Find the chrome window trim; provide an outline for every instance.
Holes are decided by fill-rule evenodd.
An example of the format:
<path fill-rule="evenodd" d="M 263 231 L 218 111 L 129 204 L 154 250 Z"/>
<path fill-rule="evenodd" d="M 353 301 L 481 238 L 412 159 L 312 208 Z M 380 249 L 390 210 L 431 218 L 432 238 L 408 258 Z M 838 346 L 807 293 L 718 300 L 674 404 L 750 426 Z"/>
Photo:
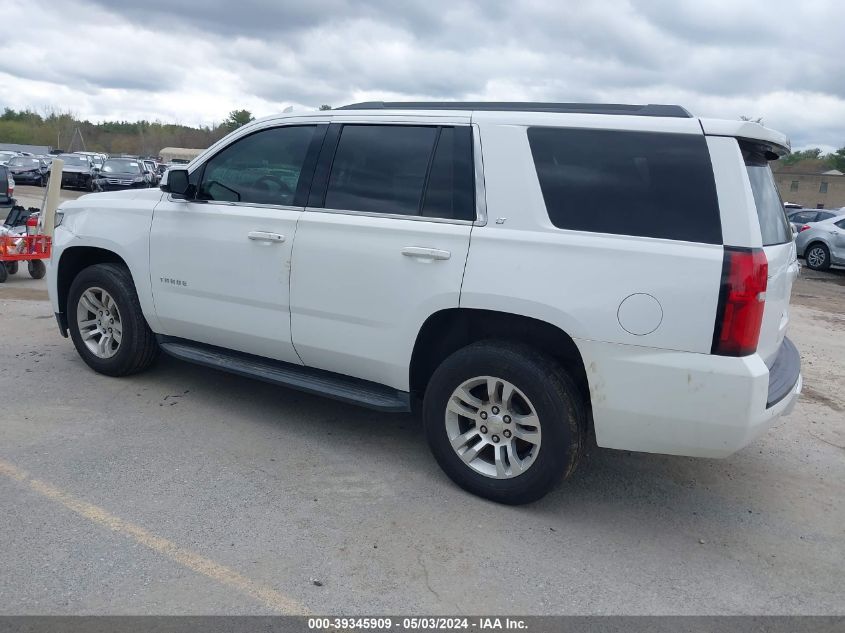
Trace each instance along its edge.
<path fill-rule="evenodd" d="M 229 201 L 222 201 L 208 200 L 208 201 L 192 199 L 193 200 L 187 200 L 183 198 L 173 198 L 172 194 L 168 194 L 168 200 L 172 202 L 183 202 L 188 204 L 207 205 L 230 207 L 245 207 L 302 212 L 305 210 L 305 207 L 300 206 L 257 203 L 245 203 Z"/>
<path fill-rule="evenodd" d="M 336 209 L 312 207 L 306 207 L 305 212 L 325 213 L 341 215 L 348 215 L 378 218 L 382 218 L 428 222 L 443 224 L 466 225 L 470 226 L 474 224 L 474 221 L 432 217 L 417 215 L 393 214 L 367 211 Z"/>
<path fill-rule="evenodd" d="M 485 226 L 487 222 L 486 188 L 484 178 L 484 173 L 482 147 L 480 135 L 480 130 L 477 124 L 471 124 L 473 143 L 473 153 L 476 206 L 476 220 L 470 223 L 479 226 Z"/>

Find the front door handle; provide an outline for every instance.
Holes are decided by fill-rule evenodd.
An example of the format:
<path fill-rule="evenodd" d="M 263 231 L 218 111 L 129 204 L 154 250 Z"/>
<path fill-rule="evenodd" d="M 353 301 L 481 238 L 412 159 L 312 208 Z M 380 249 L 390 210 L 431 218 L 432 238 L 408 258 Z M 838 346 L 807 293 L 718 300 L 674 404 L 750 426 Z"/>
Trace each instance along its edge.
<path fill-rule="evenodd" d="M 285 241 L 285 236 L 281 234 L 262 231 L 252 231 L 248 233 L 248 237 L 250 240 L 280 243 Z"/>
<path fill-rule="evenodd" d="M 408 246 L 410 247 L 404 247 L 401 251 L 402 255 L 421 259 L 436 260 L 448 260 L 451 256 L 450 251 L 424 247 Z"/>

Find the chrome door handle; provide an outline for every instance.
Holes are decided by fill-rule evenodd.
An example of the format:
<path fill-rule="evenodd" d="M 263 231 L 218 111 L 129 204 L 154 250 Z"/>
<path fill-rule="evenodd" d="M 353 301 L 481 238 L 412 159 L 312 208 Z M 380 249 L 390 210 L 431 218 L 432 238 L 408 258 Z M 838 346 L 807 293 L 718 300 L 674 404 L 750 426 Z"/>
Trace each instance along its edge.
<path fill-rule="evenodd" d="M 422 259 L 439 260 L 447 260 L 451 257 L 451 253 L 449 251 L 431 248 L 410 246 L 408 247 L 404 247 L 401 251 L 402 255 L 410 257 L 414 257 Z"/>
<path fill-rule="evenodd" d="M 250 240 L 281 243 L 285 241 L 285 236 L 281 234 L 262 231 L 252 231 L 248 233 L 248 237 Z"/>

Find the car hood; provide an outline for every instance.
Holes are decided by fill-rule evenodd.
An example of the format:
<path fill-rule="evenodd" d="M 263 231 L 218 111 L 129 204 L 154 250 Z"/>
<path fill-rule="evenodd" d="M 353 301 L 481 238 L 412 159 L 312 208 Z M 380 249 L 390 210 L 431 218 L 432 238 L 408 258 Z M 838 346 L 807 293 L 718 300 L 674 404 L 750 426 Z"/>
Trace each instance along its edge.
<path fill-rule="evenodd" d="M 68 173 L 90 173 L 90 168 L 80 166 L 68 165 L 66 163 L 63 167 L 62 171 Z"/>
<path fill-rule="evenodd" d="M 131 189 L 91 193 L 81 196 L 76 199 L 61 204 L 62 209 L 80 206 L 88 207 L 95 203 L 99 206 L 105 206 L 101 203 L 108 204 L 109 200 L 127 201 L 130 200 L 142 200 L 146 199 L 150 201 L 150 209 L 160 199 L 164 192 L 157 188 L 142 188 L 138 189 Z"/>
<path fill-rule="evenodd" d="M 41 169 L 37 166 L 29 167 L 24 167 L 18 166 L 12 167 L 6 166 L 12 174 L 26 173 L 32 171 L 38 171 Z"/>

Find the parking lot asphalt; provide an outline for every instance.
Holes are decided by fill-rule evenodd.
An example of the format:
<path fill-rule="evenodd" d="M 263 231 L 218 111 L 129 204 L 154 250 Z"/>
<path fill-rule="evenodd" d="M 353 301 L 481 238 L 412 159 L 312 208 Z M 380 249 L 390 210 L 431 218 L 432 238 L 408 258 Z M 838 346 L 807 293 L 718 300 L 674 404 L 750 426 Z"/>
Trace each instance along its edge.
<path fill-rule="evenodd" d="M 10 614 L 474 613 L 565 614 L 841 614 L 845 609 L 845 392 L 845 271 L 814 273 L 804 270 L 793 291 L 791 335 L 802 352 L 805 392 L 793 413 L 751 446 L 722 461 L 592 449 L 573 477 L 542 501 L 526 507 L 504 507 L 476 498 L 452 485 L 429 455 L 419 423 L 411 416 L 381 414 L 164 358 L 145 374 L 117 380 L 92 373 L 57 331 L 43 284 L 18 273 L 0 288 L 0 614 Z"/>

